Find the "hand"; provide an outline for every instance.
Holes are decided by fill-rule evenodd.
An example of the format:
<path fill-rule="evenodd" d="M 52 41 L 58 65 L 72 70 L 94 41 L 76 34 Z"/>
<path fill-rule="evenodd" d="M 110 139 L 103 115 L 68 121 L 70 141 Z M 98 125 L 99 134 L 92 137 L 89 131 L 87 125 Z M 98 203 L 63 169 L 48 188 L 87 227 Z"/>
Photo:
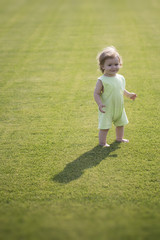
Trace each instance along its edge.
<path fill-rule="evenodd" d="M 104 112 L 103 107 L 107 107 L 103 104 L 100 104 L 99 107 L 100 112 L 105 113 L 105 110 Z"/>
<path fill-rule="evenodd" d="M 130 99 L 135 100 L 137 96 L 135 93 L 130 93 Z"/>

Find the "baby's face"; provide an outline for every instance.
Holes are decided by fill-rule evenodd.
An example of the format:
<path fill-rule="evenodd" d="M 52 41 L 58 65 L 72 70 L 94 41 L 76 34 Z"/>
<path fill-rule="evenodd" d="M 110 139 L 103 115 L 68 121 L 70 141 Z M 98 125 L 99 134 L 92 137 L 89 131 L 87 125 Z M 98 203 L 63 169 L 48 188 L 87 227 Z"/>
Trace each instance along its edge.
<path fill-rule="evenodd" d="M 115 58 L 110 58 L 106 59 L 103 66 L 104 72 L 105 75 L 111 77 L 115 76 L 118 71 L 119 71 L 120 67 L 120 65 L 118 57 L 113 57 Z"/>

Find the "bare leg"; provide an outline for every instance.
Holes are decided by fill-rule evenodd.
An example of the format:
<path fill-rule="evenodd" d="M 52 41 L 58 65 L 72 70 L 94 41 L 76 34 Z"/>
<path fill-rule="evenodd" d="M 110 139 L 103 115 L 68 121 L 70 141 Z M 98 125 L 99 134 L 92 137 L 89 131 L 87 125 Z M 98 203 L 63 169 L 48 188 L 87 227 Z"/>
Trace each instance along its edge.
<path fill-rule="evenodd" d="M 125 139 L 123 139 L 124 133 L 124 126 L 120 126 L 116 127 L 116 140 L 119 142 L 129 142 L 129 140 Z"/>
<path fill-rule="evenodd" d="M 110 129 L 100 129 L 99 134 L 99 145 L 107 147 L 111 146 L 107 144 L 106 141 L 107 134 L 109 130 Z"/>

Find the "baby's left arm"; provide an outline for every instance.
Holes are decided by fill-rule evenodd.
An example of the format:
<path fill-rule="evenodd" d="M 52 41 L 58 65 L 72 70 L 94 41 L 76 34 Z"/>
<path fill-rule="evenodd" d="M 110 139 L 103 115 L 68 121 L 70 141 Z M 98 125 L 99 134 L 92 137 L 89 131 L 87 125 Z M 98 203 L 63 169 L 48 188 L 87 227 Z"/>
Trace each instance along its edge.
<path fill-rule="evenodd" d="M 128 92 L 125 88 L 124 92 L 124 96 L 125 96 L 133 100 L 135 100 L 137 96 L 136 93 L 132 93 Z"/>

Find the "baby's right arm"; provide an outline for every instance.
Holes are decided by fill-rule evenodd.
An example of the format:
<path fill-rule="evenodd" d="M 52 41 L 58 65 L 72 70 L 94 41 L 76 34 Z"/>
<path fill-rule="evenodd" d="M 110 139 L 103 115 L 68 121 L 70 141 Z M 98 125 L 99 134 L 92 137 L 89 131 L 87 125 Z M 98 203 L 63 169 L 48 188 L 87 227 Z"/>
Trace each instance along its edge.
<path fill-rule="evenodd" d="M 97 84 L 96 82 L 96 86 L 94 92 L 94 98 L 98 106 L 100 111 L 103 113 L 105 113 L 105 111 L 103 111 L 103 107 L 106 107 L 104 106 L 106 105 L 102 104 L 100 96 L 103 89 L 103 86 L 101 80 L 98 79 Z"/>

